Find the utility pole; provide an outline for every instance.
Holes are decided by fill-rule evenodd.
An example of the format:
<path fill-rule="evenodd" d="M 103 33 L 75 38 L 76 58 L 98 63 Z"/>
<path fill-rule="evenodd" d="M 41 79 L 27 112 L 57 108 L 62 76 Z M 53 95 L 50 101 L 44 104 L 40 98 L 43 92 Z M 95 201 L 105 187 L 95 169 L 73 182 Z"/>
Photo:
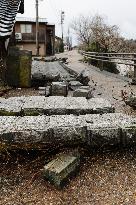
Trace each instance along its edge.
<path fill-rule="evenodd" d="M 68 50 L 70 50 L 70 29 L 68 27 Z"/>
<path fill-rule="evenodd" d="M 62 43 L 64 40 L 64 33 L 63 26 L 64 22 L 65 12 L 63 11 L 61 11 L 61 23 L 62 35 Z"/>
<path fill-rule="evenodd" d="M 39 56 L 39 10 L 38 6 L 40 6 L 38 4 L 38 0 L 36 0 L 36 56 Z"/>

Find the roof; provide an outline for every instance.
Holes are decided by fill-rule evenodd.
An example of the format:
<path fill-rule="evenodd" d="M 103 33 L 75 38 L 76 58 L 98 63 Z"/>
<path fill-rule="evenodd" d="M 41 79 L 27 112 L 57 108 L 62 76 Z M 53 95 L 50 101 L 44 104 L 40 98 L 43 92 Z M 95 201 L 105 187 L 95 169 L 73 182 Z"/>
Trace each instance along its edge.
<path fill-rule="evenodd" d="M 36 22 L 36 18 L 26 17 L 17 17 L 16 20 L 18 22 L 34 22 L 35 23 Z M 39 18 L 39 22 L 42 23 L 47 23 L 47 19 L 45 18 Z"/>
<path fill-rule="evenodd" d="M 15 21 L 16 16 L 19 10 L 21 3 L 22 5 L 23 0 L 0 0 L 0 37 L 9 37 L 11 35 Z"/>
<path fill-rule="evenodd" d="M 36 18 L 26 17 L 17 17 L 16 20 L 16 22 L 27 22 L 36 23 Z M 54 26 L 56 24 L 48 22 L 47 23 L 47 18 L 39 18 L 39 22 L 42 23 L 44 23 L 50 26 Z"/>

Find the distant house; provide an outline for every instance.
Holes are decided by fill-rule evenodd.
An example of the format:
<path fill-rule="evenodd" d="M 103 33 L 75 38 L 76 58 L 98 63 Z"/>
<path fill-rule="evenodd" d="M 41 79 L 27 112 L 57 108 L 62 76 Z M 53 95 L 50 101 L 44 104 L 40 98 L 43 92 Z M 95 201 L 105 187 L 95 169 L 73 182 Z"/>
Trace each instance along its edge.
<path fill-rule="evenodd" d="M 33 55 L 36 55 L 36 20 L 33 18 L 17 18 L 14 29 L 15 35 L 16 47 L 17 45 L 20 49 L 27 50 L 31 50 Z M 53 24 L 49 24 L 45 18 L 39 18 L 39 53 L 41 56 L 45 56 L 54 55 L 55 43 L 55 25 Z"/>
<path fill-rule="evenodd" d="M 58 53 L 63 52 L 63 43 L 62 38 L 61 38 L 57 36 L 55 36 L 55 53 Z"/>

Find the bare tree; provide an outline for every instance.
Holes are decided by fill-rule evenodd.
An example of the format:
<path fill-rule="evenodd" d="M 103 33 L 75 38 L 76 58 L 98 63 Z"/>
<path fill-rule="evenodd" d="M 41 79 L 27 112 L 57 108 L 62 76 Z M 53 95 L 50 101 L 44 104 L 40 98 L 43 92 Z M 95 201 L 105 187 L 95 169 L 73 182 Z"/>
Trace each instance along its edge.
<path fill-rule="evenodd" d="M 78 39 L 80 43 L 85 45 L 85 46 L 89 47 L 91 41 L 92 35 L 92 29 L 91 25 L 92 21 L 92 17 L 88 16 L 86 17 L 82 15 L 81 14 L 78 18 L 74 19 L 72 24 L 71 25 L 72 29 L 74 30 L 77 35 Z"/>
<path fill-rule="evenodd" d="M 120 32 L 118 26 L 114 25 L 112 26 L 107 24 L 105 20 L 102 16 L 97 15 L 93 17 L 92 24 L 93 41 L 98 43 L 100 47 L 100 49 L 106 52 L 109 51 L 117 51 L 119 50 L 122 43 L 123 38 L 120 36 Z"/>
<path fill-rule="evenodd" d="M 71 25 L 75 32 L 76 32 L 79 42 L 83 45 L 88 49 L 90 48 L 92 44 L 96 44 L 97 45 L 97 49 L 98 51 L 111 52 L 118 52 L 124 45 L 124 38 L 121 37 L 120 32 L 118 26 L 114 25 L 109 25 L 103 17 L 99 15 L 95 15 L 94 17 L 90 16 L 86 16 L 80 15 L 78 18 L 74 19 L 72 25 Z"/>

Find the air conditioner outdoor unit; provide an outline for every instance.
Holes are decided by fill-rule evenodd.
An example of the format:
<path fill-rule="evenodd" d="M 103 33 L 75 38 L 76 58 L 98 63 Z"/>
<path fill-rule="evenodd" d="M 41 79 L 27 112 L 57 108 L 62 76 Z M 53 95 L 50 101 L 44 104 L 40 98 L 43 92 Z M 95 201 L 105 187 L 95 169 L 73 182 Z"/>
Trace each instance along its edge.
<path fill-rule="evenodd" d="M 20 33 L 15 33 L 15 39 L 18 40 L 22 40 L 22 34 Z"/>

